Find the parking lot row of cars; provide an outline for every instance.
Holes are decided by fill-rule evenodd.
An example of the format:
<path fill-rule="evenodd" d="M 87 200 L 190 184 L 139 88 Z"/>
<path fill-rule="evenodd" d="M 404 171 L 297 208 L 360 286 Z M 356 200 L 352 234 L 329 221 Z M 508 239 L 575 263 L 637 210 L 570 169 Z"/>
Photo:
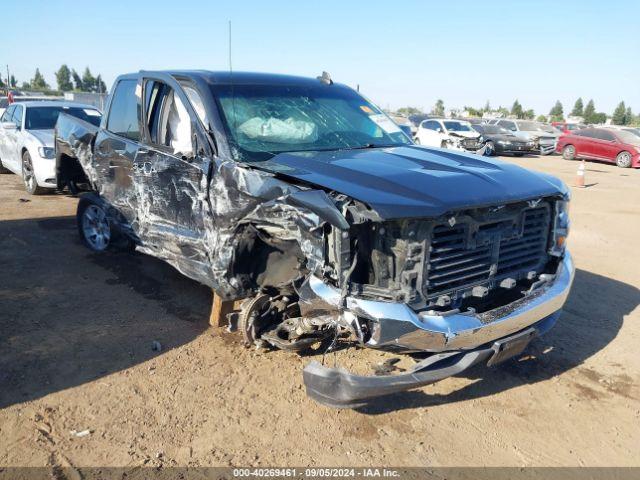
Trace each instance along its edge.
<path fill-rule="evenodd" d="M 402 124 L 403 129 L 417 144 L 477 153 L 488 156 L 507 154 L 518 156 L 535 153 L 545 155 L 557 152 L 565 159 L 592 159 L 613 162 L 623 168 L 640 166 L 640 128 L 610 126 L 590 127 L 574 123 L 560 122 L 545 124 L 528 120 L 508 119 L 476 119 L 426 118 L 415 122 L 412 129 Z M 64 101 L 20 97 L 10 105 L 3 105 L 3 110 L 0 114 L 0 173 L 9 171 L 22 176 L 27 191 L 32 194 L 38 194 L 57 187 L 55 169 L 54 128 L 60 112 L 66 112 L 98 126 L 101 120 L 101 112 L 93 106 Z"/>
<path fill-rule="evenodd" d="M 468 119 L 428 118 L 418 122 L 413 134 L 415 143 L 427 146 L 453 149 L 478 153 L 488 156 L 496 154 L 510 154 L 517 156 L 533 153 L 548 155 L 555 152 L 561 154 L 566 160 L 581 159 L 591 159 L 612 162 L 623 168 L 640 166 L 640 128 L 613 126 L 588 127 L 580 124 L 561 122 L 546 124 L 529 120 L 509 119 Z"/>

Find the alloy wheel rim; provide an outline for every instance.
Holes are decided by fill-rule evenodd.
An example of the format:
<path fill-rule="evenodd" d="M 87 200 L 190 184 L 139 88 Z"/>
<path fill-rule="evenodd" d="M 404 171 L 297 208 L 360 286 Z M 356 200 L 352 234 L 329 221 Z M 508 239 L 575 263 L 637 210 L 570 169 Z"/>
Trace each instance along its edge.
<path fill-rule="evenodd" d="M 573 157 L 575 153 L 574 148 L 572 147 L 567 147 L 566 152 L 566 157 Z"/>
<path fill-rule="evenodd" d="M 494 150 L 494 147 L 493 142 L 487 142 L 485 145 L 485 155 L 490 156 L 491 152 L 492 154 Z"/>
<path fill-rule="evenodd" d="M 627 153 L 625 153 L 620 156 L 620 162 L 619 162 L 621 166 L 626 167 L 630 164 L 630 155 Z"/>
<path fill-rule="evenodd" d="M 23 162 L 23 176 L 24 182 L 29 191 L 33 191 L 34 177 L 33 171 L 30 160 L 26 159 Z"/>
<path fill-rule="evenodd" d="M 105 250 L 109 244 L 110 238 L 110 227 L 104 210 L 95 205 L 90 205 L 85 210 L 82 217 L 82 228 L 85 239 L 94 250 Z"/>

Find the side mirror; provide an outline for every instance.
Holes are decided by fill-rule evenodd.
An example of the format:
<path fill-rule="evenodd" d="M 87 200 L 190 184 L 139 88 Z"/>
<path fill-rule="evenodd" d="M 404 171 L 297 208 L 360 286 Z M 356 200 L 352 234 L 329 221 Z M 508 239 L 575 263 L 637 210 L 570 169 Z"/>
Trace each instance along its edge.
<path fill-rule="evenodd" d="M 436 131 L 439 133 L 443 133 L 443 129 L 440 127 L 438 127 Z"/>
<path fill-rule="evenodd" d="M 17 129 L 17 125 L 15 123 L 11 122 L 2 122 L 1 124 L 2 128 L 6 129 L 7 130 L 15 130 Z"/>

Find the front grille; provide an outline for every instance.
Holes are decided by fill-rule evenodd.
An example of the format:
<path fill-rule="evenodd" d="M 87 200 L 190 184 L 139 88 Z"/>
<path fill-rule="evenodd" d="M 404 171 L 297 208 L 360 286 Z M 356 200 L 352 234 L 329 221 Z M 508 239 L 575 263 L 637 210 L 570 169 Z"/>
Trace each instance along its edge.
<path fill-rule="evenodd" d="M 471 149 L 476 149 L 479 147 L 479 143 L 476 139 L 470 138 L 468 139 L 463 139 L 461 143 L 464 148 Z"/>
<path fill-rule="evenodd" d="M 547 261 L 547 244 L 550 228 L 550 208 L 548 203 L 522 211 L 517 217 L 479 224 L 472 222 L 436 226 L 433 231 L 427 266 L 427 298 L 433 298 L 440 295 L 469 289 L 478 285 L 495 286 L 495 282 L 508 277 L 519 279 L 523 278 L 531 271 L 539 271 Z"/>

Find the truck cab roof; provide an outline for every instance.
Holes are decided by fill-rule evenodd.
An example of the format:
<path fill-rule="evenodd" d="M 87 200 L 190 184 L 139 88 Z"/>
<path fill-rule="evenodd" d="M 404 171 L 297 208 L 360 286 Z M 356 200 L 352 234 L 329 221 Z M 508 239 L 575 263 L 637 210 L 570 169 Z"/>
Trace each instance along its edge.
<path fill-rule="evenodd" d="M 232 84 L 257 85 L 316 85 L 320 82 L 317 78 L 289 75 L 270 73 L 217 71 L 199 70 L 167 70 L 165 71 L 143 71 L 121 75 L 115 80 L 132 79 L 138 79 L 141 75 L 157 73 L 169 74 L 176 77 L 199 79 L 207 83 L 212 84 L 228 85 Z"/>

